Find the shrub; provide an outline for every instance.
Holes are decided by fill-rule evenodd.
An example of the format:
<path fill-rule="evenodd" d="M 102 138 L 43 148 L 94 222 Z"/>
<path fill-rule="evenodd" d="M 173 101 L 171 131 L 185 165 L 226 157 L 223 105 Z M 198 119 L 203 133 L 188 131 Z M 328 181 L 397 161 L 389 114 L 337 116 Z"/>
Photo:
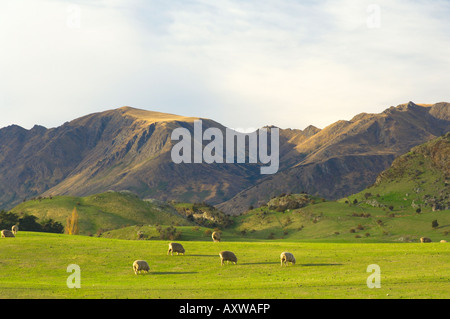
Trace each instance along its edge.
<path fill-rule="evenodd" d="M 356 232 L 355 229 L 353 229 L 353 228 L 348 231 L 351 233 L 355 233 Z"/>
<path fill-rule="evenodd" d="M 284 212 L 286 210 L 286 206 L 284 205 L 279 205 L 281 206 L 277 206 L 275 209 L 276 212 Z"/>
<path fill-rule="evenodd" d="M 182 233 L 175 228 L 176 227 L 170 226 L 160 232 L 160 239 L 164 239 L 175 240 L 180 238 Z"/>
<path fill-rule="evenodd" d="M 294 201 L 290 201 L 289 203 L 288 201 L 287 208 L 288 209 L 296 209 L 301 208 L 301 206 L 299 202 Z"/>
<path fill-rule="evenodd" d="M 137 234 L 137 236 L 138 240 L 142 240 L 148 237 L 148 236 L 143 233 L 142 231 L 138 231 Z"/>
<path fill-rule="evenodd" d="M 288 216 L 284 221 L 283 223 L 284 227 L 285 227 L 291 224 L 292 222 L 291 218 Z"/>

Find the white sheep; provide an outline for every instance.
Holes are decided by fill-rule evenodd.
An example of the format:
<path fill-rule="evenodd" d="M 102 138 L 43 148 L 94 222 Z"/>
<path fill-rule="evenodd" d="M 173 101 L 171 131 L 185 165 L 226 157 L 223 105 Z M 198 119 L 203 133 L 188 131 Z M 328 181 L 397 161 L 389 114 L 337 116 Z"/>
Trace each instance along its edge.
<path fill-rule="evenodd" d="M 13 225 L 11 230 L 15 236 L 15 233 L 16 235 L 19 229 L 19 227 L 17 225 Z"/>
<path fill-rule="evenodd" d="M 235 254 L 233 252 L 229 251 L 223 251 L 219 253 L 219 254 L 221 261 L 221 265 L 224 265 L 224 261 L 228 261 L 227 262 L 228 265 L 228 262 L 232 262 L 235 264 L 237 264 L 237 258 Z"/>
<path fill-rule="evenodd" d="M 178 254 L 182 254 L 184 255 L 185 251 L 184 247 L 181 244 L 177 243 L 169 243 L 169 248 L 167 254 L 168 256 L 170 252 L 172 256 L 174 252 L 176 252 L 178 256 Z"/>
<path fill-rule="evenodd" d="M 2 230 L 1 232 L 1 236 L 2 238 L 11 237 L 15 237 L 14 233 L 12 231 L 8 230 Z"/>
<path fill-rule="evenodd" d="M 296 260 L 293 254 L 288 252 L 282 252 L 280 256 L 281 262 L 281 266 L 283 266 L 283 262 L 287 267 L 287 263 L 290 262 L 291 262 L 292 265 L 295 265 L 296 261 Z"/>
<path fill-rule="evenodd" d="M 440 243 L 447 243 L 447 241 L 445 240 L 440 240 Z"/>
<path fill-rule="evenodd" d="M 150 268 L 148 264 L 145 260 L 135 260 L 133 264 L 133 269 L 136 275 L 142 271 L 146 272 L 147 273 L 149 272 Z"/>

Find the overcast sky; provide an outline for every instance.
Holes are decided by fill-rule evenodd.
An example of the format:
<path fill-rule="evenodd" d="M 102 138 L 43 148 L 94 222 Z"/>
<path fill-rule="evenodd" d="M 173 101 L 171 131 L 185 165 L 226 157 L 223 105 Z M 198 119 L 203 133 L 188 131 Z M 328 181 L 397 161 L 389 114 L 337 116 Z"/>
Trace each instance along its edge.
<path fill-rule="evenodd" d="M 450 1 L 398 0 L 394 1 L 358 0 L 349 1 L 241 0 L 96 0 L 74 1 L 52 0 L 0 0 L 0 128 L 14 123 L 30 129 L 36 123 L 50 128 L 84 115 L 127 105 L 138 108 L 182 115 L 211 118 L 229 127 L 246 129 L 274 125 L 284 128 L 305 128 L 309 123 L 321 128 L 341 119 L 348 120 L 360 112 L 380 112 L 390 106 L 412 101 L 419 103 L 432 103 L 450 100 Z"/>

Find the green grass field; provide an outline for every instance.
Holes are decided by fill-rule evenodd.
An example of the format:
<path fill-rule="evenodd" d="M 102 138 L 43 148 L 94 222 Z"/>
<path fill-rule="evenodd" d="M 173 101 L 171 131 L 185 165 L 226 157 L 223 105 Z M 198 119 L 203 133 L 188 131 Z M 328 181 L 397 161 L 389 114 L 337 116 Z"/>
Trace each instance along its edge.
<path fill-rule="evenodd" d="M 235 218 L 235 225 L 225 230 L 233 233 L 237 236 L 252 239 L 283 239 L 291 241 L 336 242 L 418 242 L 421 237 L 428 237 L 437 242 L 443 239 L 450 242 L 450 215 L 448 210 L 433 212 L 428 209 L 419 214 L 410 208 L 389 210 L 369 206 L 364 204 L 354 205 L 349 205 L 342 202 L 332 201 L 327 201 L 304 207 L 300 209 L 290 210 L 283 212 L 276 212 L 265 207 L 258 208 Z M 438 220 L 440 227 L 432 228 L 432 220 Z M 362 214 L 370 217 L 356 217 Z"/>
<path fill-rule="evenodd" d="M 287 241 L 262 241 L 244 242 L 180 241 L 186 249 L 186 255 L 167 256 L 167 241 L 153 240 L 127 240 L 28 232 L 19 232 L 16 238 L 0 238 L 0 298 L 148 298 L 157 299 L 198 298 L 227 299 L 330 298 L 450 298 L 450 245 L 445 243 L 318 243 Z M 81 270 L 81 288 L 68 289 L 66 282 L 68 275 L 67 268 L 68 264 L 78 264 Z M 371 264 L 378 264 L 381 270 L 381 288 L 368 289 L 366 281 L 369 275 L 366 267 Z M 136 276 L 132 270 L 132 264 L 135 259 L 146 259 L 151 267 L 150 273 Z M 239 263 L 221 266 L 218 254 L 220 250 L 230 250 L 236 253 Z M 290 251 L 296 256 L 297 262 L 296 266 L 280 267 L 279 256 L 282 251 Z"/>

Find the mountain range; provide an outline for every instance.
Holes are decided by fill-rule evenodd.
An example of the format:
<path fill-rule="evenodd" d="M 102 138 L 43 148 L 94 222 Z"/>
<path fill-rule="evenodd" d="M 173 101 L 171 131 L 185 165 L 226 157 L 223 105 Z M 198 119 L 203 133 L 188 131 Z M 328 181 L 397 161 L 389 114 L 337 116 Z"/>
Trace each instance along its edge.
<path fill-rule="evenodd" d="M 442 136 L 414 147 L 394 160 L 390 167 L 379 174 L 374 184 L 358 193 L 336 200 L 329 201 L 319 197 L 306 194 L 285 193 L 272 198 L 266 203 L 236 216 L 230 216 L 205 203 L 164 202 L 153 199 L 143 200 L 128 191 L 110 191 L 85 197 L 61 196 L 38 198 L 21 203 L 10 211 L 18 217 L 20 230 L 35 230 L 35 223 L 29 223 L 26 215 L 38 219 L 40 225 L 66 223 L 67 217 L 77 211 L 80 234 L 122 239 L 153 239 L 210 240 L 212 229 L 220 229 L 224 240 L 237 240 L 241 241 L 275 239 L 344 242 L 418 242 L 423 235 L 435 241 L 447 239 L 450 229 L 450 153 L 450 132 Z M 7 229 L 17 223 L 9 213 L 1 213 L 0 222 Z"/>
<path fill-rule="evenodd" d="M 171 134 L 175 128 L 185 128 L 193 134 L 195 118 L 125 107 L 87 115 L 54 128 L 47 128 L 36 125 L 30 131 L 14 124 L 0 129 L 0 209 L 8 209 L 31 197 L 63 195 L 86 196 L 112 190 L 116 191 L 129 190 L 143 198 L 189 202 L 206 202 L 214 205 L 228 214 L 238 214 L 253 206 L 265 203 L 272 197 L 287 192 L 298 193 L 302 191 L 330 199 L 334 199 L 358 192 L 375 182 L 377 175 L 388 167 L 396 157 L 406 152 L 415 146 L 442 135 L 450 130 L 450 104 L 444 102 L 427 105 L 410 102 L 389 108 L 378 114 L 360 113 L 348 121 L 338 121 L 322 129 L 310 126 L 305 129 L 280 129 L 279 171 L 272 175 L 260 175 L 260 164 L 239 163 L 233 164 L 189 164 L 185 163 L 175 164 L 171 158 L 171 151 L 175 142 L 171 140 Z M 216 128 L 225 131 L 226 127 L 211 119 L 202 119 L 203 129 Z"/>

